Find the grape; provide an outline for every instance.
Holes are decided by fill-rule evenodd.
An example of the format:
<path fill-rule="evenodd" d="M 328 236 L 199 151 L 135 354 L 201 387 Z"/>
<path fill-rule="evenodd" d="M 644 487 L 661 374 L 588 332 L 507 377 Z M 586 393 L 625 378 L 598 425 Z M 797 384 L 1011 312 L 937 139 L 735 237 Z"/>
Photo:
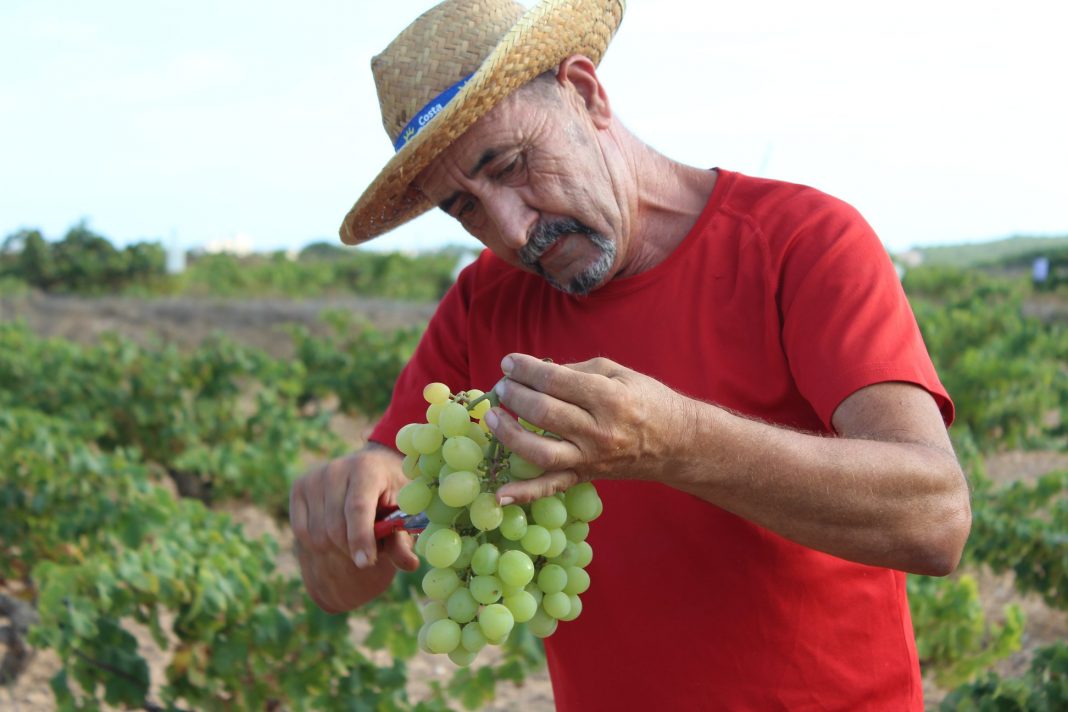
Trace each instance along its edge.
<path fill-rule="evenodd" d="M 568 615 L 571 609 L 571 604 L 567 594 L 560 591 L 558 592 L 545 595 L 542 602 L 542 609 L 549 615 L 556 619 L 560 619 Z"/>
<path fill-rule="evenodd" d="M 502 585 L 500 580 L 497 576 L 491 575 L 480 575 L 472 577 L 469 583 L 470 591 L 474 599 L 480 603 L 488 605 L 494 603 L 500 599 Z"/>
<path fill-rule="evenodd" d="M 526 622 L 530 620 L 538 609 L 538 602 L 534 596 L 524 590 L 521 590 L 511 595 L 505 596 L 501 602 L 505 605 L 513 615 L 515 622 L 520 623 Z"/>
<path fill-rule="evenodd" d="M 410 482 L 401 489 L 397 495 L 397 504 L 400 509 L 407 513 L 412 514 L 424 511 L 432 500 L 433 494 L 424 479 L 420 478 Z"/>
<path fill-rule="evenodd" d="M 583 568 L 593 560 L 593 550 L 587 541 L 591 522 L 603 512 L 603 505 L 592 483 L 582 483 L 566 491 L 538 499 L 528 505 L 511 504 L 502 508 L 496 501 L 497 488 L 510 481 L 536 478 L 544 469 L 508 450 L 489 430 L 484 418 L 491 406 L 490 398 L 469 409 L 467 404 L 485 395 L 476 388 L 453 395 L 443 382 L 425 386 L 426 423 L 410 423 L 396 431 L 395 444 L 404 457 L 400 467 L 409 481 L 396 493 L 397 505 L 406 513 L 424 512 L 429 522 L 415 543 L 415 552 L 430 565 L 420 584 L 429 601 L 421 609 L 422 625 L 417 633 L 420 650 L 447 655 L 457 666 L 469 666 L 486 644 L 503 644 L 516 622 L 525 623 L 534 635 L 545 638 L 555 632 L 559 621 L 574 620 L 582 611 L 580 595 L 590 588 L 590 575 Z M 520 418 L 520 425 L 542 437 L 557 437 Z"/>
<path fill-rule="evenodd" d="M 551 636 L 556 630 L 558 624 L 557 619 L 550 616 L 540 607 L 532 618 L 527 622 L 528 628 L 534 635 L 540 638 L 545 638 Z"/>
<path fill-rule="evenodd" d="M 438 450 L 442 444 L 442 434 L 439 427 L 433 424 L 428 423 L 420 425 L 413 431 L 412 438 L 412 443 L 415 450 L 421 454 L 429 454 Z"/>
<path fill-rule="evenodd" d="M 463 536 L 461 539 L 461 551 L 459 557 L 452 563 L 452 568 L 459 570 L 466 569 L 470 567 L 472 557 L 478 546 L 478 542 L 473 538 L 469 536 Z"/>
<path fill-rule="evenodd" d="M 427 542 L 425 557 L 430 564 L 436 568 L 443 568 L 450 567 L 460 555 L 461 547 L 460 537 L 454 529 L 445 528 L 433 533 Z"/>
<path fill-rule="evenodd" d="M 453 663 L 461 667 L 465 667 L 471 664 L 477 656 L 477 652 L 472 652 L 461 647 L 457 647 L 449 652 L 448 656 Z"/>
<path fill-rule="evenodd" d="M 456 649 L 460 643 L 461 631 L 459 626 L 455 621 L 448 619 L 442 619 L 430 624 L 427 635 L 427 645 L 433 653 L 448 653 Z"/>
<path fill-rule="evenodd" d="M 419 460 L 419 454 L 408 454 L 403 459 L 401 468 L 404 475 L 410 479 L 416 479 L 422 474 L 418 466 Z"/>
<path fill-rule="evenodd" d="M 502 516 L 502 521 L 499 527 L 502 536 L 509 540 L 515 541 L 521 539 L 526 532 L 528 527 L 526 515 L 522 507 L 514 504 L 503 507 Z"/>
<path fill-rule="evenodd" d="M 445 383 L 435 382 L 426 385 L 423 390 L 423 397 L 429 404 L 442 404 L 448 401 L 451 394 L 449 387 Z"/>
<path fill-rule="evenodd" d="M 435 495 L 428 506 L 425 511 L 430 522 L 438 524 L 449 525 L 453 523 L 456 519 L 461 510 L 459 508 L 451 507 L 444 503 L 439 496 Z"/>
<path fill-rule="evenodd" d="M 479 403 L 470 411 L 473 417 L 480 419 L 484 418 L 485 414 L 493 406 L 488 399 Z M 469 401 L 473 401 L 484 395 L 483 391 L 476 389 L 470 389 L 465 394 Z"/>
<path fill-rule="evenodd" d="M 542 474 L 545 470 L 529 462 L 514 452 L 509 455 L 509 470 L 512 477 L 517 479 L 524 480 L 532 479 Z"/>
<path fill-rule="evenodd" d="M 582 568 L 588 567 L 593 558 L 593 552 L 592 548 L 588 542 L 583 541 L 577 544 L 578 556 L 575 565 Z"/>
<path fill-rule="evenodd" d="M 482 448 L 473 440 L 462 435 L 447 438 L 441 449 L 443 460 L 457 470 L 475 470 L 483 458 Z"/>
<path fill-rule="evenodd" d="M 578 559 L 579 551 L 576 544 L 570 541 L 567 541 L 563 552 L 556 556 L 551 558 L 550 562 L 564 567 L 575 566 Z"/>
<path fill-rule="evenodd" d="M 465 434 L 470 423 L 470 416 L 465 406 L 455 402 L 450 402 L 442 406 L 438 418 L 438 424 L 443 434 L 447 437 L 453 437 Z"/>
<path fill-rule="evenodd" d="M 588 537 L 589 531 L 589 523 L 581 521 L 577 521 L 565 525 L 564 532 L 569 541 L 577 543 L 583 541 Z"/>
<path fill-rule="evenodd" d="M 435 452 L 420 455 L 419 460 L 419 471 L 429 478 L 433 478 L 438 475 L 444 462 L 440 450 Z"/>
<path fill-rule="evenodd" d="M 460 624 L 468 623 L 475 618 L 479 605 L 468 588 L 458 587 L 448 598 L 446 604 L 448 617 Z"/>
<path fill-rule="evenodd" d="M 429 405 L 426 411 L 425 416 L 426 422 L 435 425 L 439 425 L 439 417 L 444 404 L 437 403 Z"/>
<path fill-rule="evenodd" d="M 489 454 L 490 441 L 487 435 L 477 423 L 471 422 L 468 426 L 467 430 L 464 435 L 478 444 L 484 456 Z"/>
<path fill-rule="evenodd" d="M 417 538 L 414 546 L 414 550 L 417 555 L 425 558 L 425 550 L 428 539 L 434 532 L 447 527 L 444 525 L 431 522 Z"/>
<path fill-rule="evenodd" d="M 534 575 L 534 564 L 528 555 L 521 551 L 514 550 L 503 553 L 498 563 L 498 576 L 505 585 L 518 586 L 524 586 L 532 580 Z"/>
<path fill-rule="evenodd" d="M 539 525 L 529 525 L 524 535 L 520 540 L 523 548 L 532 555 L 540 555 L 545 553 L 551 545 L 552 541 L 550 533 L 546 528 Z"/>
<path fill-rule="evenodd" d="M 600 511 L 600 499 L 592 483 L 584 482 L 576 485 L 567 490 L 565 494 L 565 502 L 567 513 L 574 518 L 584 522 L 588 522 L 596 518 Z"/>
<path fill-rule="evenodd" d="M 539 587 L 538 589 L 537 583 L 532 581 L 531 583 L 526 586 L 524 590 L 531 595 L 540 607 L 544 594 Z"/>
<path fill-rule="evenodd" d="M 439 601 L 444 601 L 460 586 L 460 580 L 454 569 L 432 568 L 424 576 L 422 582 L 422 589 L 429 598 Z"/>
<path fill-rule="evenodd" d="M 406 455 L 417 454 L 412 443 L 412 436 L 414 429 L 418 428 L 419 424 L 415 423 L 411 423 L 404 426 L 398 430 L 395 440 L 396 447 L 402 453 Z"/>
<path fill-rule="evenodd" d="M 486 646 L 487 640 L 478 622 L 472 622 L 463 626 L 461 633 L 461 646 L 467 650 L 476 653 Z"/>
<path fill-rule="evenodd" d="M 491 543 L 483 543 L 476 549 L 471 561 L 471 568 L 476 575 L 490 575 L 496 573 L 500 553 L 497 547 Z"/>
<path fill-rule="evenodd" d="M 421 613 L 424 623 L 430 623 L 448 617 L 448 615 L 445 604 L 440 601 L 432 600 L 425 603 L 421 610 Z"/>
<path fill-rule="evenodd" d="M 487 640 L 492 643 L 499 644 L 507 637 L 514 625 L 514 618 L 510 610 L 504 605 L 495 603 L 484 607 L 478 617 L 480 627 Z"/>
<path fill-rule="evenodd" d="M 448 474 L 441 482 L 438 493 L 442 501 L 450 507 L 465 507 L 473 502 L 480 492 L 481 487 L 479 479 L 475 474 L 469 471 L 458 471 Z"/>
<path fill-rule="evenodd" d="M 565 593 L 577 595 L 585 592 L 590 587 L 590 576 L 585 570 L 576 566 L 566 567 L 567 583 L 562 589 Z"/>
<path fill-rule="evenodd" d="M 551 542 L 549 547 L 544 554 L 547 558 L 553 558 L 563 553 L 568 543 L 566 537 L 561 529 L 550 529 L 549 531 Z"/>
<path fill-rule="evenodd" d="M 420 628 L 418 633 L 417 642 L 419 649 L 427 653 L 432 653 L 433 651 L 429 647 L 427 643 L 427 636 L 429 629 L 429 623 L 425 623 Z"/>
<path fill-rule="evenodd" d="M 502 521 L 503 515 L 502 509 L 497 502 L 494 494 L 486 492 L 477 496 L 470 506 L 469 511 L 472 524 L 477 528 L 483 531 L 490 531 L 496 529 Z"/>
<path fill-rule="evenodd" d="M 568 571 L 559 565 L 553 564 L 545 564 L 537 575 L 537 586 L 546 594 L 556 593 L 563 590 L 569 581 Z"/>
<path fill-rule="evenodd" d="M 575 594 L 568 594 L 568 597 L 570 605 L 570 609 L 568 614 L 560 619 L 563 621 L 571 621 L 577 618 L 580 614 L 582 610 L 582 605 L 581 598 Z"/>
<path fill-rule="evenodd" d="M 567 520 L 568 511 L 564 503 L 554 496 L 550 496 L 535 500 L 531 505 L 532 517 L 536 523 L 548 529 L 561 528 Z"/>

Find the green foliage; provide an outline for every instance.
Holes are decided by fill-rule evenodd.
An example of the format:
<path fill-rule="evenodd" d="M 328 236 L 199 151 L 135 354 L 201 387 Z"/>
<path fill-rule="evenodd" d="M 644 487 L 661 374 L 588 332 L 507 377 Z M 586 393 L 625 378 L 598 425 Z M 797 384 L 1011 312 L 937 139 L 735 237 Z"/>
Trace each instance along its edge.
<path fill-rule="evenodd" d="M 943 712 L 1052 712 L 1068 709 L 1068 644 L 1060 642 L 1037 650 L 1028 672 L 1020 678 L 1002 678 L 994 672 L 986 672 L 975 681 L 962 686 L 950 693 L 943 701 L 939 709 Z"/>
<path fill-rule="evenodd" d="M 934 670 L 936 680 L 941 687 L 950 687 L 963 683 L 998 660 L 1019 649 L 1024 622 L 1023 615 L 1016 605 L 1005 607 L 1005 624 L 998 626 L 988 624 L 980 602 L 977 584 L 972 576 L 965 574 L 955 579 L 912 576 L 908 577 L 908 592 L 913 625 L 917 635 L 917 651 L 925 669 Z"/>
<path fill-rule="evenodd" d="M 295 261 L 280 253 L 242 257 L 228 254 L 200 255 L 191 260 L 186 272 L 176 277 L 175 293 L 219 297 L 316 297 L 341 294 L 352 294 L 412 301 L 438 301 L 452 283 L 452 273 L 458 257 L 452 249 L 418 256 L 337 248 L 329 250 L 319 246 L 305 251 Z"/>
<path fill-rule="evenodd" d="M 341 452 L 341 445 L 327 428 L 327 414 L 303 413 L 296 397 L 303 391 L 305 374 L 299 363 L 278 361 L 218 337 L 185 356 L 172 347 L 143 347 L 114 335 L 85 348 L 65 341 L 34 337 L 24 325 L 0 324 L 0 405 L 28 407 L 75 423 L 104 450 L 131 448 L 169 473 L 182 493 L 206 500 L 248 499 L 278 513 L 286 510 L 289 486 L 302 471 L 302 456 L 310 451 L 322 455 Z"/>
<path fill-rule="evenodd" d="M 186 271 L 178 275 L 166 274 L 166 251 L 156 242 L 138 242 L 120 250 L 81 222 L 70 229 L 63 239 L 51 243 L 37 230 L 22 230 L 8 236 L 0 249 L 0 291 L 15 290 L 20 283 L 49 292 L 92 294 L 123 293 L 141 296 L 161 294 L 235 298 L 266 297 L 308 298 L 353 294 L 388 299 L 430 302 L 439 300 L 451 284 L 453 271 L 464 251 L 453 247 L 418 255 L 376 252 L 323 243 L 308 245 L 295 260 L 283 252 L 239 256 L 231 254 L 190 254 Z"/>
<path fill-rule="evenodd" d="M 1068 350 L 1068 328 L 1020 315 L 1025 288 L 1021 283 L 970 272 L 940 268 L 910 270 L 903 285 L 910 296 L 923 337 L 942 380 L 958 408 L 954 429 L 967 429 L 981 449 L 1063 445 L 1068 428 L 1068 369 L 1064 360 Z"/>
<path fill-rule="evenodd" d="M 352 640 L 346 616 L 327 616 L 304 595 L 301 582 L 275 573 L 276 544 L 266 539 L 251 540 L 225 516 L 206 509 L 200 502 L 160 497 L 163 510 L 143 527 L 140 538 L 120 544 L 111 540 L 76 563 L 41 562 L 32 572 L 40 588 L 37 608 L 42 622 L 31 631 L 32 643 L 53 649 L 63 662 L 63 671 L 52 683 L 62 709 L 96 708 L 96 700 L 131 707 L 144 706 L 149 688 L 147 666 L 125 624 L 129 620 L 147 627 L 159 649 L 172 654 L 160 695 L 168 706 L 186 705 L 196 710 L 269 709 L 284 701 L 288 709 L 412 709 L 404 690 L 403 665 L 379 668 L 360 652 Z"/>
<path fill-rule="evenodd" d="M 5 240 L 3 253 L 0 257 L 0 277 L 14 277 L 45 291 L 97 294 L 117 291 L 136 284 L 144 284 L 163 277 L 166 258 L 163 248 L 157 243 L 140 242 L 118 250 L 104 237 L 93 232 L 82 222 L 70 229 L 62 240 L 50 244 L 38 230 L 26 230 L 15 233 Z"/>
<path fill-rule="evenodd" d="M 1068 470 L 1046 474 L 1033 483 L 1017 482 L 995 491 L 988 483 L 983 483 L 977 491 L 973 511 L 973 526 L 967 554 L 972 561 L 990 566 L 996 572 L 1013 571 L 1016 586 L 1020 591 L 1037 593 L 1052 607 L 1068 611 Z"/>
<path fill-rule="evenodd" d="M 338 310 L 324 313 L 322 318 L 332 326 L 332 333 L 324 338 L 313 338 L 305 327 L 293 327 L 290 332 L 296 348 L 296 358 L 307 374 L 300 398 L 301 403 L 320 403 L 329 395 L 337 396 L 340 410 L 350 413 L 379 414 L 386 408 L 392 396 L 392 388 L 401 370 L 410 358 L 422 333 L 420 327 L 384 332 L 356 319 L 348 312 Z"/>

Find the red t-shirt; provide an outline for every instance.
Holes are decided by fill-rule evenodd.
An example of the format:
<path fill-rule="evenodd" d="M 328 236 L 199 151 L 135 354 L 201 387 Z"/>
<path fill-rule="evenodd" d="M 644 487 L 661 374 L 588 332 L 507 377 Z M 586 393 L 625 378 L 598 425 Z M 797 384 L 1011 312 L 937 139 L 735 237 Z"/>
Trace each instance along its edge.
<path fill-rule="evenodd" d="M 484 252 L 445 296 L 410 364 L 399 378 L 393 402 L 371 438 L 390 445 L 399 426 L 424 419 L 423 385 L 436 380 L 454 388 L 490 388 L 501 376 L 499 361 L 508 352 L 523 352 L 564 364 L 603 356 L 658 379 L 686 395 L 792 428 L 830 434 L 834 408 L 853 391 L 876 382 L 901 381 L 917 384 L 933 394 L 948 424 L 953 407 L 938 379 L 888 255 L 867 223 L 849 206 L 811 188 L 721 171 L 710 200 L 690 233 L 667 259 L 644 273 L 610 282 L 586 297 L 572 297 Z M 581 617 L 563 624 L 545 643 L 558 709 L 575 711 L 685 709 L 770 710 L 921 710 L 923 691 L 902 572 L 853 563 L 803 547 L 695 497 L 654 482 L 597 481 L 605 512 L 591 527 L 589 540 L 595 551 Z"/>

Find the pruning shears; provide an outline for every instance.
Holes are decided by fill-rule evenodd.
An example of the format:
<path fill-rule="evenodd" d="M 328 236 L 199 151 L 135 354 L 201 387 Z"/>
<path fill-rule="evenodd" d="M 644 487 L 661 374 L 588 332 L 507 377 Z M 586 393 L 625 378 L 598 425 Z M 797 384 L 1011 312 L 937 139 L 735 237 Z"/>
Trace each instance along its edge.
<path fill-rule="evenodd" d="M 393 506 L 394 507 L 379 507 L 376 513 L 376 520 L 374 526 L 374 532 L 376 540 L 383 540 L 394 532 L 403 530 L 413 534 L 423 531 L 429 523 L 428 516 L 424 513 L 410 515 Z"/>

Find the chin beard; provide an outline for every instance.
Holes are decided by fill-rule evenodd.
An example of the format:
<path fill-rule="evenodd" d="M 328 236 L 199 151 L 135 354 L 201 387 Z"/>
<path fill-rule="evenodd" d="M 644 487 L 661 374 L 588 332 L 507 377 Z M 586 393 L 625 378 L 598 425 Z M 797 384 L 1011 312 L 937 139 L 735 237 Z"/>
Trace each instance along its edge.
<path fill-rule="evenodd" d="M 572 219 L 566 219 L 539 224 L 532 234 L 527 243 L 519 252 L 520 261 L 545 279 L 551 286 L 571 295 L 584 296 L 588 294 L 601 284 L 614 263 L 616 254 L 616 245 L 610 240 L 579 221 Z M 546 272 L 540 262 L 540 257 L 561 237 L 569 234 L 578 234 L 586 236 L 598 249 L 597 257 L 581 271 L 565 283 L 560 282 Z"/>

